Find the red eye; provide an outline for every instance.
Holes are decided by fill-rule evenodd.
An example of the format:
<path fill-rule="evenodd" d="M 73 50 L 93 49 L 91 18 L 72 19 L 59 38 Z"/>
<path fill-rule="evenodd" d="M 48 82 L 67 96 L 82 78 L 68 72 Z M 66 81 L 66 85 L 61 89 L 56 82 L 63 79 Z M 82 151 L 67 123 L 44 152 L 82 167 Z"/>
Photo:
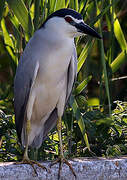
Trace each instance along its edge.
<path fill-rule="evenodd" d="M 70 23 L 73 22 L 72 18 L 70 16 L 66 16 L 65 18 L 66 22 Z"/>

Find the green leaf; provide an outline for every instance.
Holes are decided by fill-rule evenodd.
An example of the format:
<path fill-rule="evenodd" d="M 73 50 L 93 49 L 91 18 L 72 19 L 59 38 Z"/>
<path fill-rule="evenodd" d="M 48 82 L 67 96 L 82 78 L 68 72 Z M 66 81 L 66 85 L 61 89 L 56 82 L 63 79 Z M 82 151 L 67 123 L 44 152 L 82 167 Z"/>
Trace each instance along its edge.
<path fill-rule="evenodd" d="M 65 8 L 65 0 L 60 1 L 62 0 L 57 0 L 57 3 L 56 3 L 54 11 L 59 10 L 57 9 Z"/>
<path fill-rule="evenodd" d="M 3 17 L 1 21 L 1 26 L 4 38 L 4 42 L 6 46 L 5 46 L 7 50 L 13 61 L 14 62 L 10 62 L 12 63 L 12 67 L 14 74 L 15 72 L 15 64 L 17 67 L 18 61 L 18 60 L 16 56 L 15 56 L 13 52 L 15 47 L 14 46 L 13 42 L 7 30 L 5 23 L 5 19 Z"/>
<path fill-rule="evenodd" d="M 20 22 L 26 34 L 26 39 L 29 40 L 29 39 L 32 35 L 33 31 L 34 30 L 32 21 L 28 11 L 25 5 L 23 0 L 7 0 L 8 3 L 10 8 L 12 9 L 19 22 L 19 24 Z"/>
<path fill-rule="evenodd" d="M 19 30 L 19 24 L 17 18 L 15 16 L 11 16 L 9 17 L 11 22 L 12 22 L 12 25 L 14 37 L 13 38 L 13 42 L 15 46 L 15 51 L 18 58 L 18 52 L 21 52 L 22 47 L 21 38 L 21 32 Z"/>
<path fill-rule="evenodd" d="M 71 0 L 66 0 L 66 4 L 65 6 L 67 9 L 70 1 Z"/>
<path fill-rule="evenodd" d="M 10 48 L 14 49 L 14 45 L 12 40 L 6 28 L 5 21 L 4 17 L 1 21 L 1 25 L 3 33 L 4 39 L 4 41 L 6 45 L 7 46 L 12 47 Z"/>
<path fill-rule="evenodd" d="M 50 6 L 49 11 L 50 14 L 54 12 L 55 7 L 56 3 L 57 0 L 49 0 L 49 8 Z"/>
<path fill-rule="evenodd" d="M 117 71 L 120 67 L 121 65 L 127 61 L 127 49 L 126 49 L 122 51 L 115 59 L 111 64 L 112 71 L 113 73 Z"/>
<path fill-rule="evenodd" d="M 19 27 L 19 23 L 15 15 L 13 16 L 8 17 L 10 18 L 10 20 L 16 29 L 20 36 Z"/>
<path fill-rule="evenodd" d="M 110 8 L 111 6 L 111 4 L 109 4 L 106 8 L 101 11 L 92 21 L 90 24 L 91 25 L 93 25 L 105 15 Z"/>
<path fill-rule="evenodd" d="M 84 0 L 81 0 L 79 4 L 79 13 L 81 13 L 85 6 L 87 2 L 87 0 L 84 2 Z"/>
<path fill-rule="evenodd" d="M 39 10 L 40 0 L 35 0 L 34 11 L 34 26 L 35 32 L 38 28 L 39 22 Z"/>
<path fill-rule="evenodd" d="M 125 50 L 127 48 L 127 44 L 122 30 L 118 19 L 116 16 L 115 12 L 114 15 L 114 20 L 115 18 L 114 27 L 114 31 L 116 38 L 119 43 L 122 50 Z"/>
<path fill-rule="evenodd" d="M 75 95 L 78 95 L 79 94 L 84 90 L 88 83 L 92 78 L 91 74 L 90 76 L 89 76 L 80 83 L 75 90 Z"/>
<path fill-rule="evenodd" d="M 78 3 L 79 5 L 78 0 L 75 0 L 75 9 L 78 13 L 79 6 Z"/>
<path fill-rule="evenodd" d="M 85 61 L 88 55 L 89 51 L 91 48 L 93 44 L 92 42 L 94 41 L 89 40 L 82 51 L 78 59 L 78 65 L 77 72 L 79 72 Z"/>
<path fill-rule="evenodd" d="M 90 24 L 91 25 L 93 25 L 105 15 L 109 10 L 112 5 L 113 4 L 110 4 L 104 8 L 93 20 Z M 115 5 L 121 0 L 116 0 L 114 4 Z"/>
<path fill-rule="evenodd" d="M 90 152 L 90 146 L 88 141 L 88 137 L 86 131 L 84 121 L 79 109 L 78 105 L 76 101 L 72 95 L 70 101 L 70 106 L 72 107 L 74 115 L 75 116 L 77 121 L 82 134 L 87 147 Z"/>

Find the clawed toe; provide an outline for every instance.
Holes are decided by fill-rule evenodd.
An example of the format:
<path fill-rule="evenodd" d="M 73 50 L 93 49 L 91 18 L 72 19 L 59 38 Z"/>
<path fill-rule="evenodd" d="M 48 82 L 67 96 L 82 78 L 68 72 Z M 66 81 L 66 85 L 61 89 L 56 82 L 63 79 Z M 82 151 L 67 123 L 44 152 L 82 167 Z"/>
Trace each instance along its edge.
<path fill-rule="evenodd" d="M 18 165 L 23 164 L 27 164 L 31 165 L 34 171 L 34 174 L 37 175 L 38 175 L 36 170 L 34 166 L 35 165 L 36 165 L 41 168 L 49 172 L 51 171 L 44 166 L 37 162 L 33 160 L 28 159 L 24 159 L 20 162 L 15 162 L 14 164 Z"/>
<path fill-rule="evenodd" d="M 58 177 L 58 180 L 59 180 L 61 176 L 61 172 L 63 163 L 64 163 L 69 166 L 70 169 L 72 173 L 75 177 L 76 179 L 76 174 L 72 167 L 72 166 L 66 159 L 62 157 L 63 158 L 59 158 L 52 163 L 50 164 L 50 168 L 54 165 L 58 163 L 59 163 Z"/>

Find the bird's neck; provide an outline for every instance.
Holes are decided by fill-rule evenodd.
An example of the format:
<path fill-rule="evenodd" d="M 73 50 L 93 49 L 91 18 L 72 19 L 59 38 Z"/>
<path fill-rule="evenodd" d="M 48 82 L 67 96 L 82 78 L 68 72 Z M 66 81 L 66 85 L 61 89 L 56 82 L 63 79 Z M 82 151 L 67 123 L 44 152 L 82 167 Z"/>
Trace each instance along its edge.
<path fill-rule="evenodd" d="M 54 28 L 43 28 L 40 30 L 44 33 L 41 33 L 46 36 L 44 37 L 49 37 L 47 39 L 52 42 L 54 41 L 55 42 L 59 42 L 57 43 L 61 42 L 60 43 L 70 42 L 74 42 L 74 37 L 68 36 L 64 31 L 60 32 L 62 31 L 58 28 L 57 30 L 56 27 L 52 27 Z"/>

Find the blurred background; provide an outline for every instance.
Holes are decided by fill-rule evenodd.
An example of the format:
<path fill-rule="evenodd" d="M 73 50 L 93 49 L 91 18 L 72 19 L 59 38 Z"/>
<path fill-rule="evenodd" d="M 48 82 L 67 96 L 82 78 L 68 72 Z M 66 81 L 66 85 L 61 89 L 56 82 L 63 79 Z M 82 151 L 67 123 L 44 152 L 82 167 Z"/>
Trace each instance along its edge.
<path fill-rule="evenodd" d="M 87 36 L 80 38 L 76 38 L 75 41 L 77 47 L 78 63 L 78 74 L 71 98 L 64 114 L 63 119 L 62 138 L 63 136 L 64 152 L 66 157 L 69 158 L 85 156 L 90 157 L 112 157 L 124 155 L 127 153 L 127 41 L 127 0 L 45 0 L 0 0 L 0 161 L 14 161 L 22 159 L 23 151 L 23 147 L 19 144 L 16 133 L 14 120 L 13 97 L 13 83 L 16 70 L 20 57 L 27 43 L 32 35 L 42 24 L 49 14 L 61 8 L 71 8 L 81 13 L 85 22 L 96 30 L 103 37 L 101 41 Z M 58 137 L 56 129 L 55 127 L 49 134 L 39 150 L 29 150 L 29 154 L 32 159 L 41 160 L 52 160 L 58 156 Z"/>

